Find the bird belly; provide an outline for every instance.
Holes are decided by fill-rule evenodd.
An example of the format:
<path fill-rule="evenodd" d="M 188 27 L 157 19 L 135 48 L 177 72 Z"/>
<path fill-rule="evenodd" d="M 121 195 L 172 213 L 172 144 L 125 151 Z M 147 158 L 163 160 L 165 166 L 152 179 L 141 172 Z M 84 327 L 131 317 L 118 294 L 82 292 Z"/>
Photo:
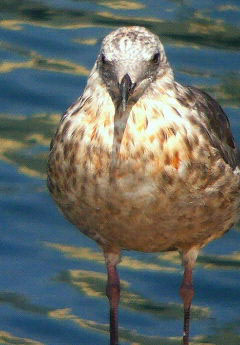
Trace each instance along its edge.
<path fill-rule="evenodd" d="M 149 252 L 189 248 L 196 244 L 203 245 L 215 238 L 220 236 L 235 223 L 239 212 L 239 176 L 234 175 L 230 167 L 225 166 L 225 174 L 223 179 L 217 159 L 209 171 L 205 162 L 199 162 L 186 165 L 173 160 L 168 165 L 155 159 L 150 160 L 133 157 L 126 160 L 119 160 L 111 165 L 111 154 L 104 152 L 88 152 L 88 165 L 84 159 L 71 166 L 69 158 L 61 176 L 56 179 L 56 172 L 50 175 L 51 183 L 58 187 L 52 188 L 53 196 L 67 218 L 83 232 L 104 246 L 113 246 L 125 249 Z"/>

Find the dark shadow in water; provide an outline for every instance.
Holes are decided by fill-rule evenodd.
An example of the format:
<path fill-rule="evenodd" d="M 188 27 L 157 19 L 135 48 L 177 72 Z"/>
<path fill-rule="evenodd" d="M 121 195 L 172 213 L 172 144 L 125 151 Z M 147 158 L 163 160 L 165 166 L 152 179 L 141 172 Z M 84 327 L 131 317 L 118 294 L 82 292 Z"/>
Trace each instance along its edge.
<path fill-rule="evenodd" d="M 211 255 L 200 255 L 198 259 L 198 263 L 203 265 L 204 266 L 209 269 L 224 269 L 233 270 L 240 269 L 240 253 L 236 252 L 228 256 L 227 255 L 223 256 Z"/>
<path fill-rule="evenodd" d="M 35 313 L 43 315 L 47 315 L 51 310 L 50 308 L 40 306 L 32 304 L 25 296 L 12 292 L 0 292 L 0 304 L 8 304 L 14 307 L 14 308 L 33 313 Z"/>

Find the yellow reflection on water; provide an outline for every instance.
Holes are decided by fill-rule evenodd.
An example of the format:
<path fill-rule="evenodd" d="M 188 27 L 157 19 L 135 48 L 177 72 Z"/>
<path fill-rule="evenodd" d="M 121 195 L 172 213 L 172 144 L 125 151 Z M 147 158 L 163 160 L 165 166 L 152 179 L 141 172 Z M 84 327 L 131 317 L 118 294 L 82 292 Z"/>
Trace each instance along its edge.
<path fill-rule="evenodd" d="M 83 328 L 92 328 L 96 330 L 100 330 L 105 332 L 106 334 L 108 331 L 108 326 L 107 324 L 103 324 L 81 318 L 73 314 L 71 308 L 62 308 L 64 309 L 59 309 L 53 310 L 48 313 L 49 317 L 51 317 L 57 319 L 67 320 L 71 320 L 76 323 Z"/>
<path fill-rule="evenodd" d="M 240 269 L 240 252 L 233 252 L 232 254 L 226 255 L 210 255 L 200 254 L 197 261 L 197 265 L 204 267 L 204 269 L 212 269 L 218 270 L 222 269 L 226 270 L 230 270 L 234 269 L 235 270 Z M 181 264 L 181 259 L 180 255 L 176 252 L 168 252 L 164 253 L 160 253 L 158 256 L 159 260 L 163 260 L 167 262 L 171 262 L 173 264 Z"/>
<path fill-rule="evenodd" d="M 134 1 L 101 1 L 103 2 L 99 2 L 99 4 L 113 9 L 120 9 L 135 10 L 142 9 L 146 7 L 145 5 Z"/>
<path fill-rule="evenodd" d="M 80 288 L 82 292 L 86 295 L 90 297 L 105 297 L 105 296 L 106 274 L 100 273 L 95 271 L 83 270 L 70 270 L 68 271 L 69 275 L 68 278 L 74 286 Z M 121 286 L 125 288 L 129 287 L 130 284 L 127 281 L 121 280 Z"/>
<path fill-rule="evenodd" d="M 172 262 L 170 263 L 175 264 L 180 265 L 181 263 L 181 259 L 179 253 L 175 251 L 172 251 L 168 252 L 160 253 L 158 256 L 159 259 L 162 260 L 169 262 Z"/>
<path fill-rule="evenodd" d="M 221 11 L 240 11 L 240 6 L 232 5 L 233 4 L 229 5 L 231 4 L 227 5 L 222 5 L 217 7 L 218 10 Z"/>
<path fill-rule="evenodd" d="M 26 166 L 19 166 L 19 172 L 21 172 L 23 174 L 33 177 L 40 178 L 44 178 L 45 176 L 45 174 L 41 174 L 35 170 L 30 168 Z"/>
<path fill-rule="evenodd" d="M 130 310 L 133 312 L 138 312 L 150 314 L 155 317 L 166 320 L 169 319 L 182 320 L 182 303 L 160 303 L 136 292 L 132 291 L 132 287 L 129 282 L 121 279 L 121 306 Z M 69 270 L 59 273 L 56 279 L 58 281 L 66 283 L 78 289 L 83 295 L 93 298 L 106 298 L 106 292 L 105 294 L 107 275 L 99 272 L 86 270 Z M 200 319 L 208 317 L 210 314 L 210 309 L 207 307 L 198 306 L 194 305 L 192 308 L 192 319 Z"/>
<path fill-rule="evenodd" d="M 76 38 L 78 39 L 74 39 L 73 41 L 84 45 L 96 45 L 97 41 L 97 39 L 96 38 L 92 38 L 86 39 Z"/>
<path fill-rule="evenodd" d="M 2 27 L 6 29 L 13 30 L 22 30 L 22 28 L 23 22 L 22 22 L 18 20 L 13 20 L 9 19 L 7 20 L 1 20 L 0 23 L 0 27 Z"/>
<path fill-rule="evenodd" d="M 144 25 L 144 22 L 151 22 L 160 23 L 167 22 L 164 20 L 159 18 L 153 17 L 145 17 L 131 16 L 130 18 L 132 23 L 136 25 Z M 102 11 L 100 12 L 96 12 L 98 15 L 104 18 L 110 18 L 116 20 L 129 20 L 129 16 L 125 15 L 118 15 L 111 13 L 113 12 Z"/>
<path fill-rule="evenodd" d="M 215 33 L 224 32 L 226 31 L 226 29 L 222 24 L 222 23 L 217 24 L 195 23 L 190 23 L 189 26 L 189 31 L 190 33 L 205 34 L 209 35 L 209 32 Z"/>
<path fill-rule="evenodd" d="M 130 330 L 122 327 L 121 326 L 119 330 L 120 342 L 130 342 L 131 345 L 154 345 L 158 344 L 171 345 L 181 344 L 181 337 L 169 337 L 149 336 L 141 334 L 135 330 Z M 107 335 L 108 337 L 109 331 L 109 327 L 108 323 L 101 323 L 78 317 L 77 315 L 73 314 L 71 308 L 66 308 L 62 309 L 58 309 L 48 312 L 49 317 L 60 320 L 70 320 L 82 328 L 86 329 L 90 329 Z M 207 345 L 214 345 L 213 343 L 207 342 L 205 336 L 197 336 L 192 339 L 191 345 L 202 345 L 202 340 Z"/>
<path fill-rule="evenodd" d="M 100 263 L 105 264 L 102 253 L 96 252 L 89 248 L 76 247 L 59 244 L 46 242 L 46 245 L 52 248 L 60 250 L 66 256 L 74 258 L 87 260 L 91 261 L 93 260 Z M 176 267 L 167 267 L 161 266 L 157 264 L 151 263 L 146 263 L 141 261 L 124 255 L 120 264 L 121 267 L 126 267 L 133 270 L 152 270 L 170 272 L 175 272 L 179 271 Z"/>
<path fill-rule="evenodd" d="M 73 63 L 67 60 L 59 59 L 49 59 L 36 54 L 32 54 L 32 59 L 24 62 L 5 62 L 0 63 L 0 73 L 8 73 L 13 71 L 17 69 L 34 69 L 51 71 L 72 74 L 76 74 L 86 76 L 89 74 L 89 70 L 85 67 L 81 65 Z"/>
<path fill-rule="evenodd" d="M 39 133 L 32 133 L 26 136 L 26 138 L 27 141 L 34 141 L 40 144 L 40 145 L 47 146 L 49 145 L 49 141 L 43 134 Z M 59 122 L 59 118 L 58 116 L 58 120 Z"/>
<path fill-rule="evenodd" d="M 6 152 L 8 152 L 14 150 L 19 150 L 27 146 L 23 143 L 12 139 L 1 139 L 0 152 L 0 158 L 8 162 L 10 162 L 10 160 L 3 154 Z"/>
<path fill-rule="evenodd" d="M 24 345 L 44 345 L 44 343 L 40 342 L 27 338 L 22 338 L 14 336 L 8 332 L 2 331 L 0 329 L 0 344 L 3 345 L 11 345 L 15 344 Z"/>
<path fill-rule="evenodd" d="M 67 24 L 63 22 L 57 23 L 58 22 L 53 20 L 50 22 L 41 22 L 32 20 L 13 20 L 9 19 L 0 21 L 0 27 L 2 27 L 6 29 L 15 30 L 23 30 L 25 25 L 27 24 L 32 26 L 45 28 L 52 29 L 67 30 L 71 30 L 89 28 L 106 28 L 110 27 L 114 28 L 116 26 L 112 24 L 96 23 L 95 25 L 91 15 L 85 22 L 79 22 L 79 20 L 75 23 Z M 70 19 L 73 23 L 73 18 L 68 18 L 69 21 Z"/>

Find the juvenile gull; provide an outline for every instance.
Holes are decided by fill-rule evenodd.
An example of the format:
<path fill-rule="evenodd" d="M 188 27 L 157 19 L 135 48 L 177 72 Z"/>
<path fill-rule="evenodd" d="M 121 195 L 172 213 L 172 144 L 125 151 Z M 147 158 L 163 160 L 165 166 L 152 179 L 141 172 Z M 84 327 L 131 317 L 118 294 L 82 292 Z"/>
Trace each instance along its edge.
<path fill-rule="evenodd" d="M 183 86 L 175 81 L 172 70 L 167 60 L 163 46 L 158 37 L 144 28 L 135 26 L 120 28 L 106 36 L 82 96 L 67 111 L 62 118 L 51 144 L 48 167 L 48 187 L 54 199 L 68 220 L 74 224 L 85 234 L 96 241 L 103 248 L 108 274 L 108 280 L 106 292 L 110 303 L 110 345 L 118 345 L 118 308 L 120 293 L 120 285 L 116 266 L 120 260 L 121 250 L 133 250 L 147 252 L 154 252 L 176 250 L 181 253 L 184 267 L 184 276 L 180 291 L 184 306 L 184 326 L 183 345 L 189 345 L 189 326 L 190 308 L 194 292 L 192 281 L 192 271 L 200 249 L 212 240 L 221 236 L 233 226 L 239 218 L 240 210 L 240 156 L 235 144 L 227 117 L 218 103 L 208 95 L 194 87 Z"/>

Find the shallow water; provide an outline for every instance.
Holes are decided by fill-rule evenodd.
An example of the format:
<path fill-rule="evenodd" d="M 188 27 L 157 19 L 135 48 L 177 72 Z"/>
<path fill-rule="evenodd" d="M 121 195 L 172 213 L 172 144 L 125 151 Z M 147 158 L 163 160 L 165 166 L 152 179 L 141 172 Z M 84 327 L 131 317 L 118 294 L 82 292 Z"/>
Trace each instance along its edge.
<path fill-rule="evenodd" d="M 49 142 L 61 114 L 81 93 L 103 37 L 114 28 L 123 25 L 143 25 L 160 35 L 178 81 L 197 86 L 213 95 L 222 105 L 229 116 L 236 139 L 240 142 L 240 115 L 239 111 L 240 79 L 239 63 L 240 59 L 240 1 L 183 1 L 145 1 L 15 0 L 1 0 L 0 5 L 0 136 L 0 171 L 1 236 L 0 249 L 0 344 L 39 345 L 93 345 L 108 344 L 108 304 L 104 295 L 106 278 L 103 258 L 95 243 L 83 235 L 65 220 L 55 207 L 45 187 L 45 169 Z M 119 268 L 122 281 L 122 294 L 120 314 L 120 345 L 173 345 L 181 343 L 182 323 L 182 306 L 178 291 L 183 271 L 176 253 L 150 254 L 126 252 Z M 207 246 L 200 255 L 195 273 L 196 294 L 194 300 L 192 330 L 193 344 L 240 345 L 240 242 L 239 227 L 233 229 L 220 239 Z"/>

